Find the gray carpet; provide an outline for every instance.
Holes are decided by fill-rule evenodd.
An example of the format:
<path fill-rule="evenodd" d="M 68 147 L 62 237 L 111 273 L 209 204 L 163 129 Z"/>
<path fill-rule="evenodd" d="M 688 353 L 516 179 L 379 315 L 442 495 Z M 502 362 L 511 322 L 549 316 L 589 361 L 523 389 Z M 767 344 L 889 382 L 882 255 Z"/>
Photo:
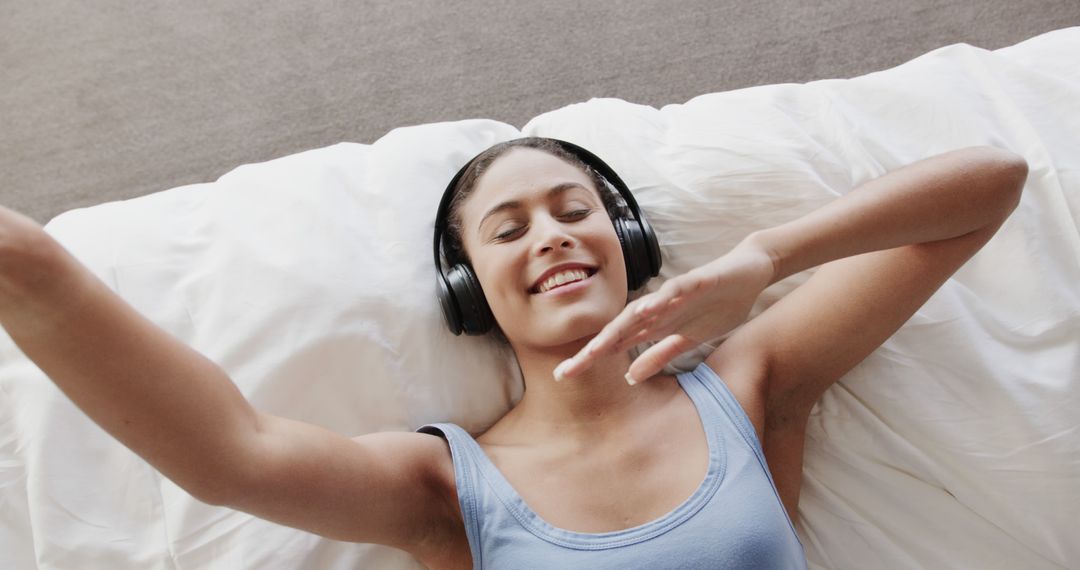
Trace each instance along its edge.
<path fill-rule="evenodd" d="M 3 4 L 0 28 L 0 203 L 44 222 L 64 210 L 147 194 L 184 184 L 211 181 L 236 166 L 343 141 L 371 142 L 397 126 L 483 117 L 522 126 L 532 115 L 602 95 L 655 106 L 683 102 L 697 95 L 762 84 L 849 77 L 893 66 L 938 47 L 961 41 L 993 50 L 1048 31 L 1080 24 L 1078 0 L 1018 0 L 987 2 L 949 0 L 804 2 L 764 1 L 617 1 L 445 2 L 421 0 L 367 1 L 196 0 L 166 4 L 115 0 L 34 2 L 15 0 Z"/>

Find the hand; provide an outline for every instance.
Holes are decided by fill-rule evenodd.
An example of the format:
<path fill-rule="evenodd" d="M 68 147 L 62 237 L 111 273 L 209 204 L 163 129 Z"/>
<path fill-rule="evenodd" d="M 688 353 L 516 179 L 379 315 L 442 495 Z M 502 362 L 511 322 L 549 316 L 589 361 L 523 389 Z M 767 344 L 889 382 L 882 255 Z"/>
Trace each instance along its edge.
<path fill-rule="evenodd" d="M 662 339 L 639 356 L 630 366 L 627 380 L 632 384 L 655 375 L 680 354 L 710 339 L 717 338 L 744 322 L 758 296 L 772 281 L 775 274 L 774 264 L 769 253 L 749 240 L 745 240 L 728 254 L 668 281 L 658 290 L 629 303 L 620 314 L 601 330 L 579 353 L 556 368 L 558 379 L 570 378 L 589 368 L 599 357 L 628 350 L 635 345 L 658 339 Z"/>

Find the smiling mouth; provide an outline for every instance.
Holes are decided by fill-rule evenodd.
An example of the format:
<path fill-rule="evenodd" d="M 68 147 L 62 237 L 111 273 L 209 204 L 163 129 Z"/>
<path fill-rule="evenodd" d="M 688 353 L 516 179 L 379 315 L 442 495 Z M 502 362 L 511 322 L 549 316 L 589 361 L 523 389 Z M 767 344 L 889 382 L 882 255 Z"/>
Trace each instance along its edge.
<path fill-rule="evenodd" d="M 529 287 L 529 295 L 541 295 L 562 287 L 585 281 L 597 273 L 599 270 L 595 268 L 578 268 L 557 273 L 549 277 L 541 283 L 534 287 Z"/>

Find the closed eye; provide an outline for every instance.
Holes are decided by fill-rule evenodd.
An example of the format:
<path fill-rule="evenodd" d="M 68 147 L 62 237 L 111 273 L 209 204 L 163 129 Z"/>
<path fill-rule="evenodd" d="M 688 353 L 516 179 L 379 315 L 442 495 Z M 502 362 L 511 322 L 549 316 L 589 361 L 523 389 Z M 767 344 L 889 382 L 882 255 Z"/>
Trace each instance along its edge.
<path fill-rule="evenodd" d="M 502 240 L 507 238 L 511 236 L 523 228 L 521 227 L 515 228 L 502 233 L 495 236 L 495 240 Z"/>
<path fill-rule="evenodd" d="M 590 209 L 580 209 L 565 213 L 559 217 L 571 218 L 575 220 L 579 220 L 589 215 L 593 211 Z M 504 240 L 511 237 L 525 228 L 524 226 L 510 229 L 495 236 L 495 240 Z"/>

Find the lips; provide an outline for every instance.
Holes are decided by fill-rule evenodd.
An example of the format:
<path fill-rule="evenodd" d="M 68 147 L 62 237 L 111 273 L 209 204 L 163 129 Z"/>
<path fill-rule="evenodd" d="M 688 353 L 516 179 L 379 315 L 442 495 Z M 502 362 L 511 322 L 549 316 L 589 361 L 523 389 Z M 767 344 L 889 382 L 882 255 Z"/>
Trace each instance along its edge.
<path fill-rule="evenodd" d="M 540 285 L 544 283 L 551 276 L 564 271 L 576 269 L 581 269 L 586 272 L 587 278 L 592 276 L 598 271 L 596 267 L 581 263 L 567 263 L 554 266 L 550 268 L 540 275 L 528 290 L 528 294 L 538 294 Z"/>

